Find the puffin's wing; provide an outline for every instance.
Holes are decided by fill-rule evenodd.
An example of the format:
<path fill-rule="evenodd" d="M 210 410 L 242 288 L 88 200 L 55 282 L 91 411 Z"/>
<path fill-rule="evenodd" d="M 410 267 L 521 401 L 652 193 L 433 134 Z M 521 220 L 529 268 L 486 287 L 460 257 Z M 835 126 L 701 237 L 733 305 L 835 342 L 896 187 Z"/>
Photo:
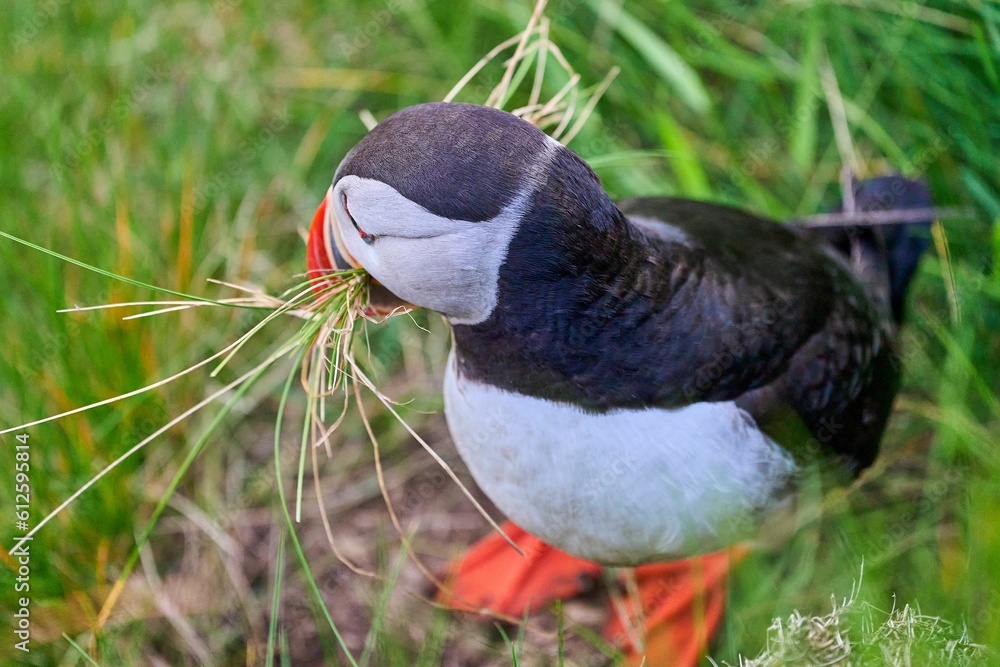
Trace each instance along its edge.
<path fill-rule="evenodd" d="M 787 371 L 796 353 L 830 324 L 830 317 L 846 302 L 858 304 L 852 313 L 861 332 L 877 328 L 879 317 L 862 284 L 832 248 L 798 230 L 733 208 L 683 199 L 647 198 L 622 201 L 619 208 L 644 236 L 649 257 L 645 269 L 652 320 L 643 327 L 657 355 L 650 362 L 662 367 L 662 391 L 680 391 L 687 403 L 699 400 L 732 400 L 749 391 L 768 384 Z"/>
<path fill-rule="evenodd" d="M 866 465 L 873 456 L 887 414 L 888 402 L 880 397 L 894 395 L 897 372 L 890 344 L 891 326 L 846 261 L 824 242 L 799 230 L 728 207 L 675 198 L 648 198 L 621 202 L 619 208 L 647 238 L 652 259 L 669 268 L 659 279 L 670 284 L 671 298 L 658 313 L 659 325 L 667 340 L 688 340 L 683 357 L 668 352 L 660 362 L 673 366 L 669 374 L 688 400 L 735 400 L 758 420 L 759 424 L 784 446 L 802 445 L 803 434 L 809 442 L 845 455 L 857 467 Z"/>

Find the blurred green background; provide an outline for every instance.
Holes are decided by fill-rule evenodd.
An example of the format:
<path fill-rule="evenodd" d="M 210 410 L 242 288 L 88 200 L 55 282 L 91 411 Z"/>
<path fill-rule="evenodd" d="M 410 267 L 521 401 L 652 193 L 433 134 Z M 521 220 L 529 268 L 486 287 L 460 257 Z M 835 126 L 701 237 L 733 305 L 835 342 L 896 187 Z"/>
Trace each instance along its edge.
<path fill-rule="evenodd" d="M 757 552 L 738 568 L 715 657 L 732 661 L 762 651 L 771 619 L 792 612 L 825 613 L 865 572 L 858 597 L 883 610 L 908 603 L 968 630 L 981 645 L 1000 647 L 1000 274 L 1000 168 L 1000 5 L 982 0 L 790 2 L 554 0 L 548 8 L 553 37 L 586 83 L 597 83 L 613 65 L 623 70 L 571 147 L 592 163 L 612 195 L 676 194 L 731 203 L 785 220 L 837 205 L 843 158 L 830 116 L 840 97 L 860 175 L 897 171 L 928 179 L 938 205 L 966 207 L 969 214 L 946 221 L 914 282 L 904 348 L 905 382 L 879 463 L 780 550 Z M 0 7 L 0 230 L 136 280 L 211 297 L 232 295 L 206 278 L 261 285 L 274 294 L 296 282 L 305 265 L 302 236 L 340 158 L 365 132 L 360 110 L 381 118 L 406 105 L 440 99 L 484 53 L 526 25 L 529 2 L 421 1 L 256 4 L 248 2 L 111 3 L 15 0 Z M 331 531 L 346 554 L 383 575 L 373 580 L 353 573 L 333 558 L 310 491 L 297 530 L 325 600 L 317 605 L 293 556 L 278 557 L 283 532 L 270 444 L 281 373 L 267 376 L 243 398 L 184 476 L 130 576 L 114 588 L 145 524 L 215 409 L 175 427 L 105 478 L 38 534 L 31 547 L 32 652 L 16 652 L 13 633 L 3 628 L 0 660 L 36 665 L 87 664 L 63 632 L 103 665 L 266 664 L 346 664 L 328 616 L 356 658 L 378 664 L 556 664 L 557 641 L 528 631 L 512 655 L 500 632 L 439 611 L 401 591 L 428 593 L 414 567 L 404 563 L 374 482 L 370 447 L 354 415 L 335 437 L 336 458 L 319 462 Z M 0 238 L 0 423 L 4 429 L 118 394 L 174 373 L 220 349 L 261 318 L 253 313 L 208 308 L 124 322 L 121 311 L 57 315 L 57 308 L 151 298 L 150 294 Z M 200 371 L 150 394 L 30 429 L 32 523 L 39 520 L 114 458 L 222 384 Z M 371 404 L 392 491 L 404 517 L 421 521 L 413 547 L 437 567 L 487 528 L 398 425 Z M 392 397 L 415 400 L 406 417 L 447 457 L 453 457 L 440 415 L 439 380 L 449 340 L 437 318 L 419 315 L 430 334 L 403 320 L 369 330 L 381 385 Z M 14 608 L 14 455 L 14 433 L 2 436 L 0 618 Z M 566 606 L 566 664 L 604 664 L 613 653 L 597 639 L 599 600 Z M 494 66 L 458 98 L 482 103 L 500 74 Z M 246 351 L 247 359 L 290 333 L 279 324 Z M 285 489 L 294 481 L 298 439 L 289 433 Z M 275 599 L 277 648 L 266 648 Z M 563 83 L 553 71 L 549 95 Z"/>

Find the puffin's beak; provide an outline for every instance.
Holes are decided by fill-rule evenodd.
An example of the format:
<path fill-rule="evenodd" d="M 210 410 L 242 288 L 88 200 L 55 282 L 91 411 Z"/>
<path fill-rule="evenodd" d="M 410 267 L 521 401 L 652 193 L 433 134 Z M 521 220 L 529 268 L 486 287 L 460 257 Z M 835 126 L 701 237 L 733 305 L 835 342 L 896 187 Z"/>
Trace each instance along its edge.
<path fill-rule="evenodd" d="M 346 270 L 353 267 L 360 268 L 357 262 L 349 262 L 339 248 L 336 239 L 332 239 L 328 233 L 328 228 L 334 225 L 327 225 L 327 215 L 330 193 L 328 192 L 319 206 L 313 218 L 310 229 L 307 247 L 307 265 L 309 278 L 314 279 L 322 278 L 329 273 Z M 321 281 L 317 281 L 316 289 L 320 289 L 324 286 Z"/>
<path fill-rule="evenodd" d="M 352 268 L 364 268 L 345 248 L 336 224 L 328 218 L 328 204 L 333 192 L 331 188 L 320 204 L 311 223 L 307 246 L 307 273 L 309 278 L 315 281 L 313 288 L 314 292 L 320 293 L 332 279 L 318 280 L 331 273 L 342 271 Z M 397 297 L 374 279 L 370 277 L 368 306 L 365 315 L 374 316 L 386 316 L 414 309 L 414 306 Z"/>

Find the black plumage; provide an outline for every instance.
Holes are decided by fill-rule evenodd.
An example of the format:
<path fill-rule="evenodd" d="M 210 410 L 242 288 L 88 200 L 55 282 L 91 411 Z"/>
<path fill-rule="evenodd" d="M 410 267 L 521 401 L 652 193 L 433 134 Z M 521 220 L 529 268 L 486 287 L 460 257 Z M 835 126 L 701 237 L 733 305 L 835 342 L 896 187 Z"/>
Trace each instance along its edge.
<path fill-rule="evenodd" d="M 899 382 L 896 335 L 907 284 L 926 245 L 926 225 L 808 229 L 781 224 L 734 208 L 678 198 L 636 198 L 613 204 L 595 174 L 574 152 L 551 141 L 538 129 L 508 113 L 475 105 L 435 103 L 406 108 L 383 121 L 344 158 L 333 183 L 349 175 L 380 181 L 433 214 L 461 225 L 492 220 L 519 198 L 527 195 L 499 273 L 497 303 L 484 322 L 454 325 L 456 357 L 461 374 L 524 395 L 571 403 L 593 413 L 625 408 L 675 408 L 706 401 L 735 401 L 778 443 L 794 453 L 836 456 L 855 474 L 873 461 Z M 929 207 L 925 186 L 896 176 L 857 183 L 854 200 L 861 211 Z"/>
<path fill-rule="evenodd" d="M 873 462 L 898 384 L 899 366 L 895 348 L 895 326 L 887 304 L 868 289 L 857 265 L 815 234 L 728 207 L 674 198 L 632 199 L 615 206 L 600 187 L 597 177 L 575 154 L 561 148 L 514 237 L 500 275 L 498 306 L 487 321 L 473 326 L 455 326 L 456 355 L 463 373 L 514 392 L 577 404 L 593 412 L 618 408 L 677 407 L 701 401 L 737 401 L 781 444 L 795 453 L 810 448 L 841 458 L 854 473 Z M 628 222 L 631 215 L 669 224 L 666 233 Z M 888 267 L 899 266 L 883 245 L 878 250 Z M 799 420 L 805 429 L 788 426 L 788 419 Z"/>

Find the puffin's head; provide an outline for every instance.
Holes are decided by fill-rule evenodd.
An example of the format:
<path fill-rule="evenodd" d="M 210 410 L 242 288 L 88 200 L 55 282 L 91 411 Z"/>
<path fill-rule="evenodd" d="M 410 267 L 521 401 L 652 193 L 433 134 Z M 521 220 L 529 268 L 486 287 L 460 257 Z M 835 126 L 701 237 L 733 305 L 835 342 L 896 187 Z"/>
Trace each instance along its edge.
<path fill-rule="evenodd" d="M 310 276 L 317 277 L 332 269 L 364 268 L 385 290 L 373 285 L 371 298 L 376 310 L 392 310 L 392 294 L 408 303 L 438 311 L 457 324 L 474 324 L 485 320 L 496 305 L 499 273 L 512 239 L 534 195 L 546 178 L 553 155 L 564 148 L 531 124 L 505 111 L 468 104 L 430 103 L 407 108 L 381 121 L 341 162 L 311 227 L 308 254 Z"/>

